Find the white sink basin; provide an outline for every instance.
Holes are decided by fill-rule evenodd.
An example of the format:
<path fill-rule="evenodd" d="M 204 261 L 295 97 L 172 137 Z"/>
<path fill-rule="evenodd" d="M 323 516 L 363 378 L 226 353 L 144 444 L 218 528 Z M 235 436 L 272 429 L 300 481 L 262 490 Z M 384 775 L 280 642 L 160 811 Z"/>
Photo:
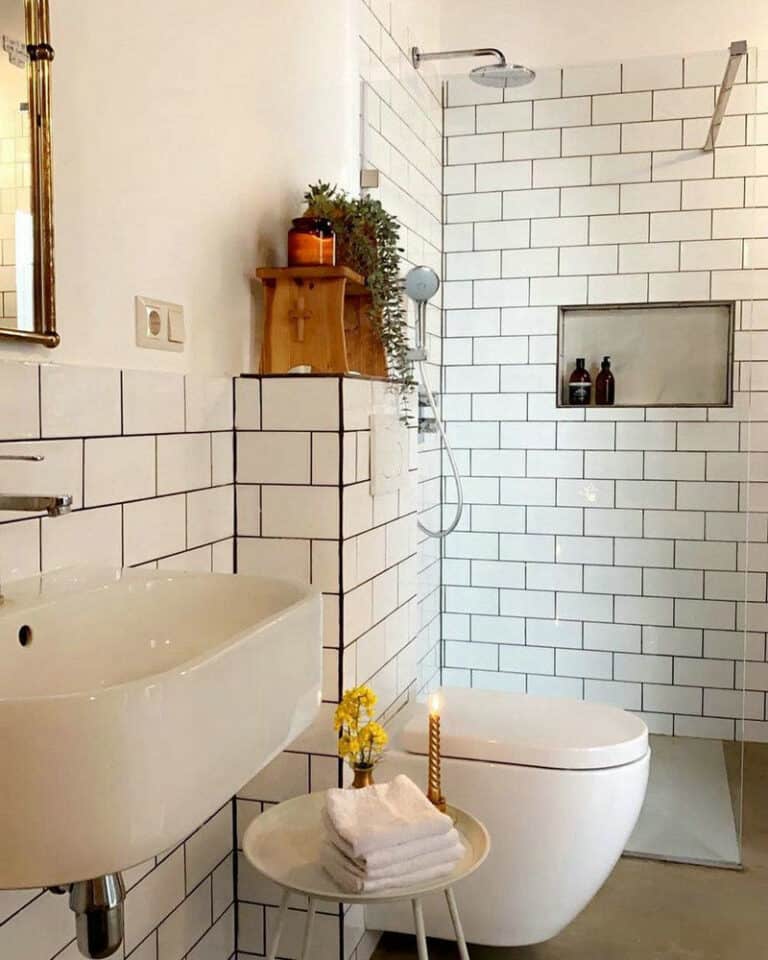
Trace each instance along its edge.
<path fill-rule="evenodd" d="M 320 703 L 321 663 L 321 597 L 309 588 L 290 582 L 251 576 L 159 572 L 73 569 L 9 584 L 0 614 L 0 889 L 62 884 L 124 869 L 176 844 L 208 817 L 312 721 Z M 23 647 L 18 636 L 21 627 L 31 627 L 31 641 Z"/>

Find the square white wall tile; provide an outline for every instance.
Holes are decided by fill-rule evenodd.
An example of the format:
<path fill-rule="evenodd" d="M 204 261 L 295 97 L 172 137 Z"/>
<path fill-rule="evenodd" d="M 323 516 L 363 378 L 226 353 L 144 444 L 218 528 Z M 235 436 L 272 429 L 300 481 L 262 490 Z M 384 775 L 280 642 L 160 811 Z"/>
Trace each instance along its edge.
<path fill-rule="evenodd" d="M 136 436 L 85 440 L 84 467 L 85 506 L 94 506 L 153 497 L 156 492 L 156 439 L 150 436 Z"/>
<path fill-rule="evenodd" d="M 653 120 L 711 116 L 715 106 L 714 88 L 710 86 L 699 89 L 659 90 L 654 92 L 653 99 Z"/>
<path fill-rule="evenodd" d="M 471 135 L 448 138 L 448 164 L 485 163 L 502 160 L 504 156 L 502 133 L 483 133 Z"/>
<path fill-rule="evenodd" d="M 184 550 L 187 544 L 186 535 L 186 508 L 184 495 L 176 495 L 125 504 L 123 508 L 124 526 L 124 565 L 129 566 L 146 562 L 161 557 L 178 553 Z"/>
<path fill-rule="evenodd" d="M 596 184 L 618 184 L 651 181 L 651 153 L 633 153 L 618 155 L 597 155 L 592 158 L 592 182 Z"/>
<path fill-rule="evenodd" d="M 0 437 L 5 440 L 32 439 L 40 436 L 39 368 L 37 364 L 11 361 L 0 361 Z"/>
<path fill-rule="evenodd" d="M 621 90 L 621 66 L 617 63 L 599 63 L 601 64 L 569 67 L 563 68 L 563 96 L 569 96 L 599 94 Z"/>
<path fill-rule="evenodd" d="M 236 433 L 237 451 L 237 480 L 241 483 L 288 483 L 309 484 L 311 475 L 311 434 L 307 432 L 255 431 L 238 432 Z"/>
<path fill-rule="evenodd" d="M 477 110 L 477 133 L 500 132 L 531 129 L 532 124 L 532 116 L 531 103 L 526 101 L 487 105 L 478 105 Z M 533 126 L 555 126 L 560 124 L 544 124 L 536 122 Z"/>
<path fill-rule="evenodd" d="M 242 573 L 283 577 L 306 583 L 310 583 L 310 544 L 308 540 L 293 539 L 276 539 L 239 536 L 237 542 L 238 572 Z"/>
<path fill-rule="evenodd" d="M 231 485 L 192 492 L 187 494 L 187 526 L 188 546 L 193 547 L 231 537 L 234 531 L 234 489 Z"/>
<path fill-rule="evenodd" d="M 253 377 L 237 377 L 235 381 L 235 398 L 234 425 L 237 430 L 261 430 L 261 379 Z"/>
<path fill-rule="evenodd" d="M 161 495 L 211 486 L 211 436 L 207 434 L 171 434 L 157 437 L 157 493 Z"/>
<path fill-rule="evenodd" d="M 207 378 L 199 376 L 186 376 L 185 381 L 186 431 L 200 431 L 228 430 L 233 428 L 233 380 L 229 377 Z"/>
<path fill-rule="evenodd" d="M 235 573 L 234 554 L 234 538 L 229 538 L 215 543 L 211 545 L 212 565 L 212 571 L 218 573 Z"/>
<path fill-rule="evenodd" d="M 113 435 L 121 433 L 121 382 L 119 370 L 104 368 L 46 364 L 40 366 L 40 391 L 41 435 L 45 437 L 64 437 Z"/>
<path fill-rule="evenodd" d="M 559 130 L 537 130 L 529 132 L 512 132 L 504 133 L 503 138 L 504 151 L 503 159 L 507 161 L 535 159 L 549 157 L 558 157 L 560 153 L 560 135 Z"/>
<path fill-rule="evenodd" d="M 337 489 L 320 487 L 272 485 L 262 488 L 262 535 L 269 537 L 306 537 L 322 539 L 333 539 L 339 536 L 339 497 Z"/>
<path fill-rule="evenodd" d="M 312 437 L 312 483 L 316 485 L 336 485 L 339 481 L 339 438 L 337 434 L 331 433 L 315 433 Z M 355 458 L 351 465 L 357 475 L 357 462 L 358 450 L 356 445 L 355 452 Z"/>
<path fill-rule="evenodd" d="M 129 434 L 179 433 L 185 431 L 185 390 L 184 377 L 180 374 L 141 370 L 124 370 L 122 377 L 123 433 Z"/>
<path fill-rule="evenodd" d="M 43 518 L 41 522 L 41 564 L 44 571 L 84 563 L 120 568 L 123 562 L 122 541 L 122 510 L 120 505 L 95 509 L 78 511 L 55 518 Z"/>
<path fill-rule="evenodd" d="M 682 83 L 683 62 L 680 56 L 657 56 L 632 59 L 624 62 L 622 66 L 622 90 L 627 91 L 663 89 L 681 87 Z"/>
<path fill-rule="evenodd" d="M 534 103 L 533 124 L 534 128 L 560 128 L 584 125 L 590 123 L 591 109 L 591 102 L 589 97 L 570 97 L 562 99 L 555 99 L 541 100 Z M 502 127 L 501 129 L 514 129 L 511 127 Z"/>
<path fill-rule="evenodd" d="M 673 182 L 655 182 L 651 183 L 636 183 L 620 184 L 620 205 L 622 213 L 679 210 L 681 206 L 680 184 Z M 695 182 L 683 183 L 683 190 Z"/>
<path fill-rule="evenodd" d="M 212 481 L 214 485 L 228 484 L 234 482 L 234 437 L 231 431 L 211 433 Z"/>
<path fill-rule="evenodd" d="M 561 130 L 562 142 L 562 156 L 589 156 L 599 154 L 611 154 L 620 152 L 620 126 L 616 124 L 600 126 L 568 127 Z"/>

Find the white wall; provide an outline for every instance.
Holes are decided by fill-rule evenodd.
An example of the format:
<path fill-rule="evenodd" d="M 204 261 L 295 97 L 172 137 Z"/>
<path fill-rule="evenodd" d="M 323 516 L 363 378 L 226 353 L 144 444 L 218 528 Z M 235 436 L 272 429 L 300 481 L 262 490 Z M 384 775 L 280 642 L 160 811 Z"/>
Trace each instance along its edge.
<path fill-rule="evenodd" d="M 97 0 L 71 0 L 65 5 L 53 4 L 55 194 L 58 322 L 63 344 L 55 351 L 0 345 L 0 354 L 100 365 L 221 373 L 249 370 L 254 309 L 247 278 L 259 263 L 283 263 L 285 235 L 307 182 L 323 177 L 354 187 L 356 181 L 358 132 L 355 6 L 344 0 L 318 6 L 302 0 L 281 0 L 279 7 L 250 0 L 106 3 Z M 184 355 L 139 349 L 134 346 L 133 295 L 144 294 L 185 304 L 190 341 Z"/>
<path fill-rule="evenodd" d="M 443 0 L 442 44 L 446 48 L 494 45 L 504 50 L 509 59 L 536 67 L 684 52 L 725 49 L 731 41 L 745 39 L 753 46 L 765 46 L 768 39 L 768 14 L 764 0 L 741 0 L 737 3 L 724 3 L 720 0 L 650 0 L 638 3 L 602 0 L 539 0 L 535 3 L 516 0 Z M 460 72 L 452 65 L 451 76 Z"/>

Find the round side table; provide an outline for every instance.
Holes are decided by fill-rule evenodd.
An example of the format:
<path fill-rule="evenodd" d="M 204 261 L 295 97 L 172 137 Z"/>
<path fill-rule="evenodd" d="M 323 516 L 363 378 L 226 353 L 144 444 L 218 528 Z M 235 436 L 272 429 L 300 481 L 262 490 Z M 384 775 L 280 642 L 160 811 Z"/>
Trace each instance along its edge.
<path fill-rule="evenodd" d="M 413 912 L 419 960 L 428 960 L 427 946 L 421 900 L 423 896 L 437 892 L 444 892 L 456 936 L 460 960 L 470 960 L 452 886 L 475 871 L 488 856 L 490 841 L 487 831 L 481 822 L 466 812 L 449 805 L 446 812 L 452 817 L 463 841 L 466 854 L 450 874 L 425 884 L 365 894 L 351 894 L 338 887 L 320 864 L 320 849 L 326 833 L 321 817 L 326 795 L 322 792 L 301 796 L 272 807 L 257 817 L 244 833 L 243 848 L 248 860 L 258 871 L 284 889 L 277 923 L 268 952 L 268 960 L 275 960 L 287 912 L 291 893 L 308 897 L 308 909 L 300 960 L 310 960 L 313 922 L 318 901 L 368 904 L 410 900 Z"/>

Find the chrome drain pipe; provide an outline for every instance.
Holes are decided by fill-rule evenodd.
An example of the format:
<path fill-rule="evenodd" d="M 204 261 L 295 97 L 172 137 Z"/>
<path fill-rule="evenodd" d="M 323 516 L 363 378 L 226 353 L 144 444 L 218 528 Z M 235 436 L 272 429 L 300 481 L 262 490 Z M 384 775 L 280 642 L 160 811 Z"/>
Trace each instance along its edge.
<path fill-rule="evenodd" d="M 69 905 L 75 916 L 77 943 L 81 954 L 93 960 L 101 960 L 114 954 L 123 942 L 125 890 L 121 873 L 113 873 L 74 883 L 68 887 L 57 887 L 49 888 L 53 893 L 62 894 L 69 891 Z"/>
<path fill-rule="evenodd" d="M 121 945 L 123 938 L 123 907 L 125 896 L 125 890 L 121 874 L 113 873 L 89 880 L 77 882 L 70 889 L 69 906 L 76 916 L 76 929 L 78 946 L 83 956 L 96 959 L 110 957 Z"/>

